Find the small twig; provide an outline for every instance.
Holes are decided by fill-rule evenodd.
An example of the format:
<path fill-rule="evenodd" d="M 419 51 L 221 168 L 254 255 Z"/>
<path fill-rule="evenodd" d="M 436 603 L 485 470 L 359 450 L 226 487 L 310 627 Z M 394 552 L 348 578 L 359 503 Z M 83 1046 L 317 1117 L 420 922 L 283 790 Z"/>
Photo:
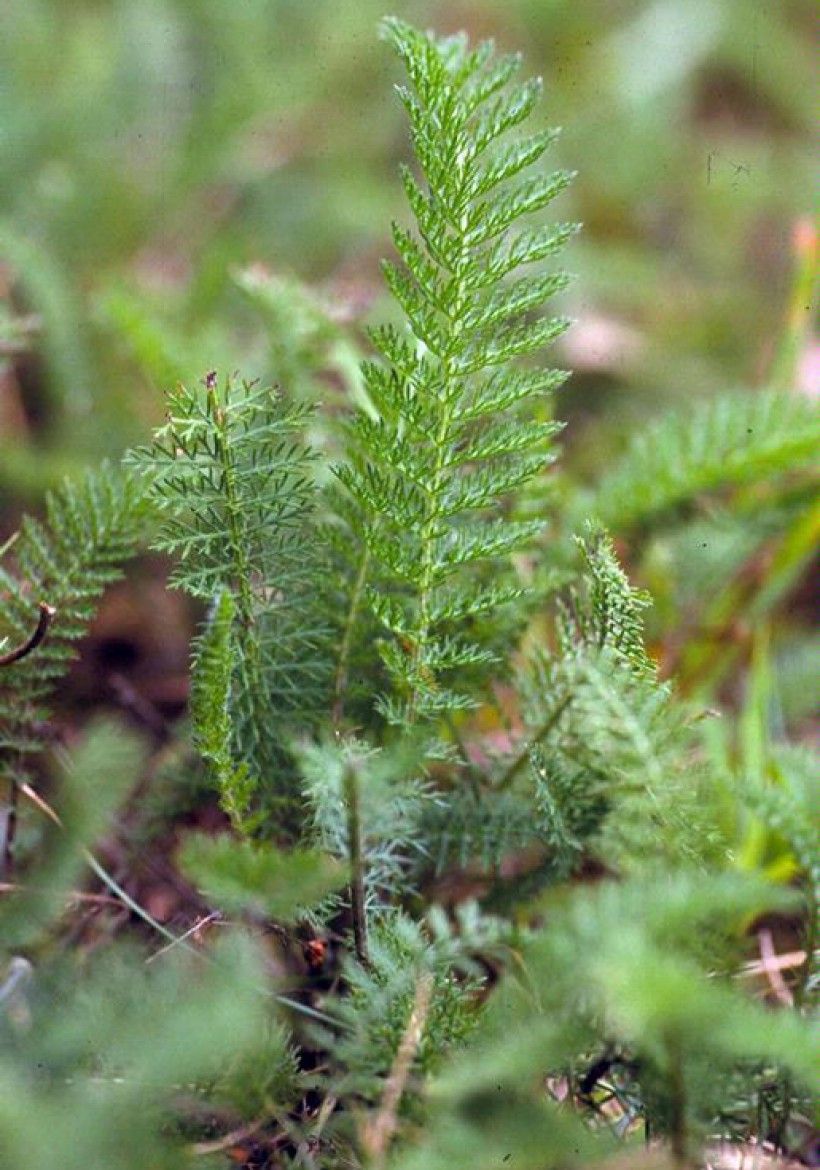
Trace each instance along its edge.
<path fill-rule="evenodd" d="M 180 941 L 176 935 L 155 919 L 128 894 L 103 867 L 87 849 L 82 850 L 85 861 L 96 875 L 111 892 L 134 914 L 174 945 L 180 945 L 193 954 L 201 956 L 201 952 L 190 944 Z"/>
<path fill-rule="evenodd" d="M 758 933 L 758 939 L 762 970 L 765 975 L 771 990 L 779 1002 L 791 1007 L 794 1002 L 793 996 L 783 978 L 775 949 L 771 931 L 767 929 L 761 929 Z"/>
<path fill-rule="evenodd" d="M 189 1147 L 189 1152 L 195 1156 L 205 1156 L 222 1152 L 254 1135 L 270 1120 L 267 1112 L 253 1121 L 235 1129 L 222 1137 L 211 1141 L 195 1143 Z"/>
<path fill-rule="evenodd" d="M 118 904 L 123 904 L 133 913 L 169 941 L 172 946 L 179 946 L 200 959 L 205 958 L 211 961 L 207 953 L 189 943 L 185 937 L 180 938 L 157 921 L 134 900 L 127 893 L 103 867 L 87 849 L 82 849 L 82 853 L 87 864 L 96 875 L 115 897 L 111 900 Z M 273 993 L 273 998 L 279 1003 L 295 1011 L 328 1024 L 337 1024 L 336 1020 L 329 1015 L 280 993 Z M 28 785 L 23 785 L 20 790 L 34 802 L 39 809 L 59 826 L 64 827 L 58 814 Z M 86 900 L 103 901 L 105 895 L 71 895 Z M 0 893 L 15 888 L 12 883 L 1 883 Z"/>
<path fill-rule="evenodd" d="M 200 953 L 189 944 L 183 943 L 170 931 L 157 921 L 134 900 L 127 893 L 102 866 L 86 848 L 82 852 L 86 862 L 96 875 L 118 900 L 147 924 L 175 945 L 182 945 L 195 954 Z M 32 803 L 58 827 L 64 828 L 63 822 L 55 810 L 29 785 L 25 783 L 16 786 Z"/>
<path fill-rule="evenodd" d="M 386 1082 L 380 1106 L 375 1117 L 364 1124 L 361 1135 L 362 1145 L 366 1153 L 378 1166 L 383 1163 L 386 1152 L 398 1126 L 397 1113 L 422 1036 L 432 997 L 434 981 L 431 971 L 423 971 L 418 978 L 412 1010 Z"/>
<path fill-rule="evenodd" d="M 761 960 L 749 961 L 742 966 L 737 973 L 737 978 L 745 978 L 754 977 L 775 969 L 782 971 L 800 968 L 806 964 L 807 954 L 803 949 L 773 956 L 767 959 L 765 963 Z"/>
<path fill-rule="evenodd" d="M 9 798 L 6 820 L 3 866 L 5 874 L 12 877 L 14 870 L 14 844 L 16 836 L 18 813 L 18 796 L 21 792 L 58 826 L 62 828 L 62 821 L 50 806 L 28 783 L 12 781 L 12 785 Z"/>
<path fill-rule="evenodd" d="M 320 1144 L 319 1140 L 327 1122 L 332 1115 L 338 1102 L 337 1096 L 329 1093 L 323 1100 L 314 1123 L 307 1138 L 301 1141 L 296 1152 L 296 1166 L 302 1166 L 309 1170 L 317 1165 L 313 1159 L 312 1154 Z"/>
<path fill-rule="evenodd" d="M 314 1125 L 311 1130 L 311 1138 L 318 1139 L 321 1135 L 327 1122 L 334 1111 L 338 1102 L 337 1096 L 329 1093 L 323 1100 Z"/>
<path fill-rule="evenodd" d="M 65 896 L 67 903 L 86 903 L 92 905 L 102 905 L 121 906 L 120 900 L 108 895 L 82 892 L 78 891 L 68 891 Z M 10 882 L 0 882 L 0 895 L 29 891 L 32 887 L 18 883 Z"/>
<path fill-rule="evenodd" d="M 203 927 L 216 920 L 221 917 L 221 911 L 213 911 L 208 914 L 198 919 L 189 929 L 179 936 L 173 941 L 168 943 L 148 957 L 145 961 L 146 965 L 152 962 L 178 945 L 183 943 Z"/>
<path fill-rule="evenodd" d="M 4 543 L 0 544 L 0 558 L 4 557 L 13 546 L 19 538 L 21 532 L 17 531 L 14 532 L 6 539 Z"/>
<path fill-rule="evenodd" d="M 40 645 L 46 636 L 56 613 L 56 609 L 45 602 L 39 602 L 39 616 L 36 628 L 26 641 L 0 656 L 0 667 L 8 666 L 26 657 Z"/>
<path fill-rule="evenodd" d="M 58 827 L 63 828 L 63 823 L 56 812 L 43 797 L 38 794 L 28 783 L 23 782 L 18 785 L 20 791 L 45 815 Z"/>

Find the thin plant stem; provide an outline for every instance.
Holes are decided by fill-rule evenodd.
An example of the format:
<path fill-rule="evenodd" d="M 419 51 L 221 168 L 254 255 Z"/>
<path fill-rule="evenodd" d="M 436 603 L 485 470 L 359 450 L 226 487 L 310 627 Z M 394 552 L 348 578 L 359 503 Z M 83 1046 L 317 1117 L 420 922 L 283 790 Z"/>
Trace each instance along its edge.
<path fill-rule="evenodd" d="M 687 1097 L 683 1065 L 683 1056 L 680 1043 L 677 1036 L 666 1036 L 666 1050 L 669 1061 L 670 1117 L 670 1130 L 669 1139 L 673 1165 L 679 1170 L 692 1170 L 693 1164 L 690 1154 L 687 1115 Z"/>
<path fill-rule="evenodd" d="M 566 695 L 549 714 L 535 733 L 527 741 L 510 763 L 498 782 L 494 787 L 495 791 L 503 791 L 511 785 L 521 769 L 527 762 L 533 749 L 544 740 L 555 727 L 571 701 L 571 695 Z"/>
<path fill-rule="evenodd" d="M 240 1145 L 243 1141 L 257 1133 L 270 1119 L 270 1115 L 267 1110 L 254 1120 L 231 1131 L 220 1138 L 209 1141 L 198 1142 L 189 1146 L 189 1153 L 196 1157 L 207 1156 L 228 1151 L 231 1147 Z"/>
<path fill-rule="evenodd" d="M 354 945 L 356 956 L 363 965 L 369 965 L 364 879 L 364 868 L 359 793 L 359 778 L 355 765 L 351 760 L 346 767 L 344 777 L 344 790 L 347 813 L 348 845 L 351 875 L 350 886 L 351 909 L 353 922 Z"/>
<path fill-rule="evenodd" d="M 434 982 L 432 973 L 426 970 L 421 972 L 416 984 L 414 1000 L 409 1019 L 388 1075 L 380 1105 L 375 1117 L 365 1125 L 362 1136 L 362 1144 L 368 1156 L 377 1167 L 382 1165 L 391 1141 L 398 1127 L 398 1110 L 422 1037 L 432 998 Z"/>
<path fill-rule="evenodd" d="M 418 592 L 418 613 L 411 660 L 413 687 L 408 705 L 408 719 L 411 724 L 416 721 L 418 704 L 421 698 L 416 681 L 421 671 L 423 654 L 431 634 L 430 605 L 434 574 L 434 545 L 436 529 L 441 522 L 438 513 L 444 480 L 445 467 L 449 453 L 447 446 L 457 405 L 447 394 L 454 376 L 452 348 L 462 330 L 464 306 L 466 295 L 464 269 L 469 260 L 469 250 L 463 241 L 467 231 L 469 213 L 465 207 L 459 222 L 461 237 L 458 261 L 454 268 L 454 286 L 452 303 L 449 314 L 451 326 L 447 349 L 441 363 L 441 383 L 445 391 L 440 407 L 440 416 L 436 432 L 434 465 L 427 491 L 429 507 L 421 533 L 421 549 L 422 571 Z M 458 179 L 463 183 L 463 160 L 458 159 Z"/>

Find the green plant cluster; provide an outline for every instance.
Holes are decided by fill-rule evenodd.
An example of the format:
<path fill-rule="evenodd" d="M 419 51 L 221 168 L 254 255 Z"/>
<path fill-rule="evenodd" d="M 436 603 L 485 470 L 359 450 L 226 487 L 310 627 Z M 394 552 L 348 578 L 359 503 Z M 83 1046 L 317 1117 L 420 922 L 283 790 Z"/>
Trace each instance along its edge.
<path fill-rule="evenodd" d="M 402 172 L 412 225 L 393 227 L 399 262 L 384 267 L 400 321 L 376 330 L 352 401 L 324 416 L 311 397 L 207 373 L 202 385 L 170 392 L 166 421 L 119 473 L 105 468 L 50 499 L 45 523 L 27 519 L 0 581 L 0 721 L 4 854 L 17 868 L 0 904 L 0 1166 L 108 1167 L 221 1165 L 232 1150 L 253 1166 L 413 1168 L 701 1167 L 708 1143 L 728 1136 L 789 1146 L 790 1127 L 812 1109 L 819 1040 L 812 1018 L 820 861 L 808 814 L 817 791 L 807 751 L 777 741 L 768 718 L 773 670 L 761 649 L 738 717 L 709 710 L 716 667 L 680 656 L 680 679 L 664 677 L 651 652 L 650 595 L 630 584 L 615 541 L 632 535 L 646 571 L 684 552 L 694 530 L 736 517 L 749 542 L 773 541 L 771 573 L 743 599 L 762 623 L 804 566 L 816 411 L 787 391 L 721 397 L 638 438 L 591 489 L 537 508 L 557 455 L 552 396 L 566 376 L 543 365 L 543 351 L 569 324 L 543 310 L 568 279 L 551 264 L 576 226 L 545 224 L 543 213 L 572 177 L 541 166 L 556 132 L 523 133 L 541 86 L 517 81 L 521 59 L 459 35 L 439 39 L 392 18 L 381 29 L 402 62 L 415 166 Z M 145 536 L 173 561 L 172 585 L 206 609 L 192 655 L 190 724 L 178 731 L 182 772 L 201 767 L 226 819 L 221 834 L 188 836 L 178 860 L 222 938 L 219 946 L 156 921 L 96 859 L 95 842 L 149 780 L 140 747 L 109 724 L 93 727 L 72 751 L 48 741 L 45 706 L 101 591 Z M 88 865 L 143 932 L 134 943 L 75 960 L 60 945 L 64 907 Z M 756 1002 L 739 977 L 769 922 L 783 923 L 804 950 L 772 1007 Z M 25 799 L 49 829 L 17 843 L 11 828 Z M 739 592 L 731 556 L 714 599 L 715 622 Z M 50 758 L 62 764 L 54 810 L 37 792 Z M 44 637 L 27 645 L 40 600 L 56 610 Z M 296 365 L 312 388 L 309 346 Z"/>

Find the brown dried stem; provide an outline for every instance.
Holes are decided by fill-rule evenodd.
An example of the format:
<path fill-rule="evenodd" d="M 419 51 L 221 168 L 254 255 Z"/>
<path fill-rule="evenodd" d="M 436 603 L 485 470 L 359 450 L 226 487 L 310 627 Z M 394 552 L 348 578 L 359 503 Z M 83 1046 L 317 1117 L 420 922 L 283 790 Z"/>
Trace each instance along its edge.
<path fill-rule="evenodd" d="M 398 1110 L 423 1033 L 433 993 L 433 974 L 424 970 L 418 977 L 412 1010 L 386 1082 L 380 1106 L 374 1118 L 364 1124 L 361 1135 L 362 1145 L 367 1155 L 376 1166 L 381 1166 L 398 1124 Z"/>
<path fill-rule="evenodd" d="M 26 657 L 40 645 L 46 636 L 56 613 L 55 608 L 44 602 L 40 602 L 38 623 L 34 631 L 26 641 L 4 654 L 0 655 L 0 667 L 8 666 Z"/>

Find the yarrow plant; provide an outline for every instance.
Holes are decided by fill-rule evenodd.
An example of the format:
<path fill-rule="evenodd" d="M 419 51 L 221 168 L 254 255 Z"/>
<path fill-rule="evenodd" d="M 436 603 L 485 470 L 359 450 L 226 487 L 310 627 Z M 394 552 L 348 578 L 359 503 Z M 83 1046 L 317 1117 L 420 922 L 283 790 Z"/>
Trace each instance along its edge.
<path fill-rule="evenodd" d="M 0 908 L 5 966 L 0 967 L 0 1158 L 14 1165 L 112 1166 L 218 1164 L 226 1154 L 244 1166 L 519 1168 L 704 1166 L 710 1142 L 729 1138 L 795 1149 L 794 1128 L 807 1122 L 818 1044 L 809 1014 L 816 983 L 817 839 L 807 827 L 812 785 L 809 755 L 771 743 L 747 714 L 762 765 L 753 775 L 737 765 L 697 696 L 681 696 L 650 653 L 644 624 L 652 599 L 631 584 L 605 522 L 623 533 L 754 480 L 800 492 L 817 416 L 774 392 L 751 405 L 729 397 L 693 421 L 668 420 L 604 474 L 598 491 L 532 516 L 558 454 L 552 400 L 567 374 L 544 365 L 544 351 L 570 324 L 544 308 L 568 283 L 553 260 L 578 227 L 543 219 L 573 175 L 543 165 L 557 132 L 523 130 L 540 101 L 541 82 L 518 80 L 521 58 L 388 19 L 381 28 L 407 74 L 398 92 L 409 122 L 414 164 L 402 170 L 410 224 L 392 226 L 396 257 L 383 266 L 395 318 L 373 330 L 357 402 L 326 416 L 290 392 L 208 372 L 201 385 L 169 392 L 165 424 L 128 456 L 125 476 L 107 469 L 51 497 L 45 522 L 26 520 L 0 581 L 0 745 L 7 798 L 2 825 L 9 887 Z M 104 723 L 69 751 L 59 745 L 58 812 L 37 789 L 48 756 L 47 701 L 102 590 L 147 531 L 202 617 L 192 656 L 189 716 L 148 764 L 136 743 Z M 197 908 L 189 928 L 157 921 L 90 850 L 135 785 L 128 818 L 144 816 L 150 793 L 214 795 L 222 831 L 187 835 L 177 857 Z M 78 970 L 64 957 L 51 964 L 66 898 L 89 863 L 111 899 L 139 923 L 148 956 L 127 946 Z M 756 1002 L 739 976 L 772 972 L 746 954 L 774 921 L 802 945 L 774 1009 Z M 23 798 L 49 823 L 42 847 L 15 848 L 14 825 Z"/>
<path fill-rule="evenodd" d="M 532 225 L 531 219 L 569 185 L 570 172 L 543 173 L 539 164 L 557 135 L 553 130 L 507 140 L 532 112 L 540 93 L 540 82 L 514 83 L 520 60 L 516 55 L 494 58 L 489 42 L 471 50 L 464 36 L 436 42 L 399 21 L 386 21 L 382 29 L 401 55 L 411 84 L 398 90 L 409 117 L 419 176 L 406 167 L 401 174 L 416 230 L 393 226 L 393 239 L 402 264 L 384 263 L 385 278 L 406 319 L 404 331 L 388 325 L 370 334 L 382 358 L 364 364 L 364 380 L 375 410 L 352 420 L 348 462 L 336 470 L 354 503 L 347 515 L 368 566 L 363 572 L 366 597 L 388 635 L 379 645 L 393 690 L 381 703 L 387 717 L 399 725 L 470 706 L 472 698 L 447 682 L 460 669 L 491 664 L 494 654 L 466 632 L 477 619 L 519 599 L 521 590 L 515 582 L 488 582 L 486 566 L 533 542 L 543 522 L 500 519 L 505 499 L 552 463 L 557 424 L 550 419 L 545 397 L 565 380 L 562 372 L 516 363 L 554 341 L 568 325 L 566 319 L 539 315 L 544 303 L 567 284 L 565 273 L 543 273 L 535 266 L 557 253 L 578 225 Z"/>

